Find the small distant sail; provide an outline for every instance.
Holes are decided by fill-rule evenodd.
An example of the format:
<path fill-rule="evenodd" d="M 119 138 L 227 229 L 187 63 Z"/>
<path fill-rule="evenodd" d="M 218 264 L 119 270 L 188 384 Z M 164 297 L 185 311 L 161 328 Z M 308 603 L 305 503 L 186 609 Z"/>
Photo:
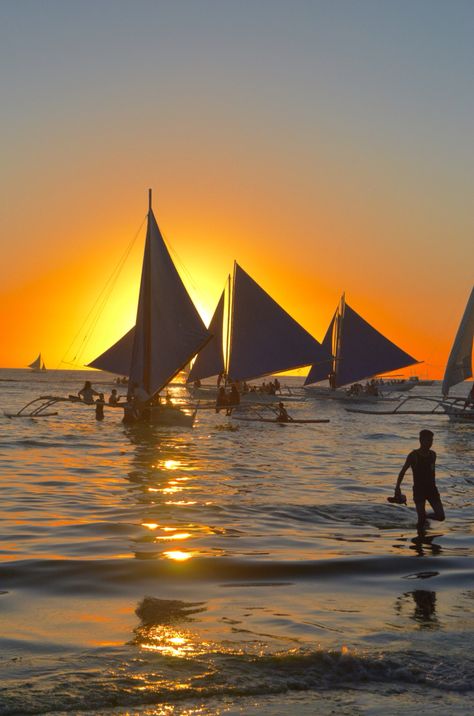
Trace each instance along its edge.
<path fill-rule="evenodd" d="M 374 328 L 346 303 L 341 324 L 340 345 L 336 368 L 336 386 L 340 387 L 379 374 L 389 372 L 403 368 L 418 362 L 417 360 L 401 349 Z"/>
<path fill-rule="evenodd" d="M 321 360 L 330 360 L 326 350 L 237 264 L 235 264 L 228 373 L 232 380 L 245 380 L 313 364 Z"/>
<path fill-rule="evenodd" d="M 44 361 L 43 362 L 41 368 L 42 371 L 46 371 L 46 367 Z"/>
<path fill-rule="evenodd" d="M 448 394 L 451 387 L 463 381 L 468 378 L 472 377 L 472 350 L 474 331 L 474 289 L 473 287 L 468 301 L 449 356 L 442 384 L 442 393 L 445 398 Z"/>
<path fill-rule="evenodd" d="M 223 331 L 224 319 L 225 289 L 220 298 L 208 328 L 212 338 L 207 344 L 199 353 L 192 367 L 186 382 L 191 383 L 197 379 L 201 380 L 213 376 L 219 375 L 225 368 L 223 348 Z"/>
<path fill-rule="evenodd" d="M 41 352 L 38 356 L 28 367 L 32 369 L 33 370 L 40 370 L 41 368 Z"/>

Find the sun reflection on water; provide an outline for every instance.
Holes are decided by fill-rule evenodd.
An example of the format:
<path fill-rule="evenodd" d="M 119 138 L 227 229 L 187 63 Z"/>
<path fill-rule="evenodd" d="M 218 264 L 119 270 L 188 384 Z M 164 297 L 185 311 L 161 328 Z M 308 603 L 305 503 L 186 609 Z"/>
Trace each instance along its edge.
<path fill-rule="evenodd" d="M 179 550 L 172 550 L 163 552 L 163 556 L 176 561 L 185 561 L 189 559 L 194 556 L 195 552 L 187 552 Z"/>

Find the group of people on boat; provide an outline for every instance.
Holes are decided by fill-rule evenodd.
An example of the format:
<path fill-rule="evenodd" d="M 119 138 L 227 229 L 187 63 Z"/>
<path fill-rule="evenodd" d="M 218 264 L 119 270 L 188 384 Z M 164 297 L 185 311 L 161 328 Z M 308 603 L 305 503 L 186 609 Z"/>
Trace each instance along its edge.
<path fill-rule="evenodd" d="M 380 396 L 379 388 L 376 379 L 371 380 L 366 382 L 365 386 L 360 383 L 356 383 L 352 384 L 346 392 L 347 395 L 351 397 L 368 396 Z"/>
<path fill-rule="evenodd" d="M 155 407 L 163 404 L 161 397 L 158 395 L 151 397 L 145 389 L 134 381 L 129 387 L 127 395 L 119 395 L 117 389 L 113 388 L 106 403 L 104 393 L 96 391 L 93 387 L 91 381 L 85 381 L 84 386 L 78 392 L 78 398 L 83 402 L 89 405 L 95 405 L 95 416 L 97 420 L 104 420 L 104 407 L 107 403 L 110 407 L 123 406 L 124 412 L 124 422 L 135 422 L 140 419 L 146 417 L 151 407 Z M 164 400 L 164 404 L 169 407 L 173 406 L 171 395 L 168 390 Z M 71 400 L 75 396 L 70 396 Z"/>
<path fill-rule="evenodd" d="M 235 386 L 236 389 L 240 395 L 251 393 L 274 395 L 281 392 L 281 385 L 277 377 L 272 381 L 271 379 L 268 383 L 264 381 L 261 385 L 251 385 L 245 381 L 234 381 L 228 377 L 225 373 L 220 373 L 217 380 L 217 387 L 219 391 L 223 388 Z M 193 383 L 193 388 L 198 389 L 202 387 L 201 379 L 196 379 Z M 222 383 L 224 380 L 224 386 Z"/>
<path fill-rule="evenodd" d="M 240 393 L 236 383 L 232 383 L 228 392 L 225 387 L 221 385 L 218 389 L 218 393 L 217 395 L 215 409 L 217 414 L 224 408 L 227 416 L 232 413 L 232 409 L 240 404 Z"/>

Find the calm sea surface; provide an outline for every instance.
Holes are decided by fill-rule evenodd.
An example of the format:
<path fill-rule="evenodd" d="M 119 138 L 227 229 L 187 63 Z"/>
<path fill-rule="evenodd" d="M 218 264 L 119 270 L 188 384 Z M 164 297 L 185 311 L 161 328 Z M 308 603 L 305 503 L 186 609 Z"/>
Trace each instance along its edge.
<path fill-rule="evenodd" d="M 104 422 L 96 422 L 93 407 L 60 404 L 58 416 L 39 420 L 7 419 L 2 411 L 16 409 L 37 395 L 76 393 L 86 376 L 108 393 L 112 386 L 110 376 L 55 370 L 44 374 L 2 370 L 0 374 L 0 473 L 1 477 L 0 582 L 0 714 L 84 713 L 183 716 L 226 714 L 370 714 L 428 713 L 435 715 L 474 713 L 474 426 L 453 425 L 446 417 L 353 415 L 336 402 L 308 399 L 286 404 L 293 417 L 331 419 L 329 424 L 288 426 L 234 421 L 211 410 L 199 410 L 195 428 L 124 427 L 120 411 L 106 411 Z M 409 508 L 386 503 L 407 453 L 417 446 L 417 433 L 423 426 L 434 430 L 438 461 L 438 483 L 447 514 L 445 523 L 433 523 L 422 542 L 416 536 L 410 474 L 404 479 Z M 419 396 L 440 393 L 437 386 L 414 389 Z M 302 380 L 283 380 L 296 387 Z"/>

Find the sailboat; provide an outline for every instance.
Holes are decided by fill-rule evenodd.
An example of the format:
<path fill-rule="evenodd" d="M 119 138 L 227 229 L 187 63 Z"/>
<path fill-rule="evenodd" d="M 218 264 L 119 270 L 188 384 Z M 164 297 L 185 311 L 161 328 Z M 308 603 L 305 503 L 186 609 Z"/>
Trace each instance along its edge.
<path fill-rule="evenodd" d="M 430 397 L 410 396 L 406 398 L 392 411 L 379 411 L 351 410 L 350 412 L 391 415 L 395 414 L 400 415 L 410 414 L 421 415 L 446 414 L 452 420 L 474 424 L 474 403 L 470 402 L 463 397 L 449 396 L 450 389 L 454 386 L 473 376 L 472 367 L 472 353 L 474 334 L 474 286 L 468 300 L 451 349 L 446 366 L 442 384 L 442 398 Z M 409 401 L 419 401 L 435 403 L 431 410 L 406 409 Z"/>
<path fill-rule="evenodd" d="M 279 305 L 239 264 L 235 261 L 232 281 L 228 278 L 228 284 L 221 296 L 208 328 L 213 337 L 198 355 L 188 377 L 188 384 L 224 373 L 230 381 L 245 381 L 309 365 L 320 360 L 330 360 L 325 348 Z"/>
<path fill-rule="evenodd" d="M 193 417 L 179 408 L 160 405 L 158 395 L 185 367 L 189 362 L 211 339 L 211 334 L 206 328 L 185 287 L 173 262 L 158 226 L 152 208 L 152 195 L 149 189 L 148 222 L 137 312 L 135 326 L 111 347 L 91 362 L 89 366 L 128 377 L 131 385 L 136 384 L 150 396 L 146 413 L 147 419 L 154 423 L 167 424 L 192 424 Z"/>
<path fill-rule="evenodd" d="M 39 353 L 39 354 L 35 360 L 30 364 L 27 366 L 36 372 L 43 371 L 47 370 L 45 364 L 43 359 L 42 361 L 41 353 Z"/>
<path fill-rule="evenodd" d="M 139 296 L 135 326 L 113 345 L 88 365 L 93 367 L 128 377 L 130 384 L 139 386 L 148 396 L 140 417 L 150 423 L 192 426 L 196 411 L 183 409 L 177 406 L 160 405 L 159 394 L 205 345 L 211 338 L 178 273 L 157 224 L 152 208 L 152 195 L 149 189 L 149 201 L 148 220 Z M 58 402 L 79 402 L 77 397 L 40 396 L 9 417 L 45 417 L 56 414 L 47 411 Z M 130 403 L 117 405 L 130 413 Z M 30 366 L 34 369 L 40 365 L 40 357 Z"/>
<path fill-rule="evenodd" d="M 317 395 L 331 394 L 327 387 L 323 388 L 307 387 L 327 379 L 332 391 L 371 377 L 403 368 L 418 362 L 417 360 L 397 346 L 372 326 L 347 303 L 343 295 L 324 337 L 322 346 L 331 356 L 329 361 L 323 361 L 313 364 L 303 386 Z M 335 393 L 333 397 L 344 398 L 347 394 Z M 366 396 L 373 399 L 377 396 Z"/>

